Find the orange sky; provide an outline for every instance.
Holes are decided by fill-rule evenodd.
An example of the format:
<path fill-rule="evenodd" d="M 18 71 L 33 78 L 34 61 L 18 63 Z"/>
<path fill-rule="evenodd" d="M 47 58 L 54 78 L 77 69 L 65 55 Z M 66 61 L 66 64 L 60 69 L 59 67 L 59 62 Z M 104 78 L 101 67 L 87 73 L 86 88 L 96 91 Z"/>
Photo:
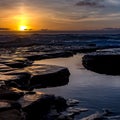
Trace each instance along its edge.
<path fill-rule="evenodd" d="M 64 0 L 20 0 L 2 0 L 4 1 L 0 1 L 0 28 L 9 28 L 12 30 L 19 30 L 21 25 L 22 26 L 28 26 L 28 29 L 38 30 L 40 29 L 61 30 L 83 30 L 98 29 L 116 27 L 120 27 L 120 1 L 118 0 L 105 0 L 101 2 L 100 0 L 92 0 L 91 2 L 88 0 L 68 0 L 70 1 Z"/>

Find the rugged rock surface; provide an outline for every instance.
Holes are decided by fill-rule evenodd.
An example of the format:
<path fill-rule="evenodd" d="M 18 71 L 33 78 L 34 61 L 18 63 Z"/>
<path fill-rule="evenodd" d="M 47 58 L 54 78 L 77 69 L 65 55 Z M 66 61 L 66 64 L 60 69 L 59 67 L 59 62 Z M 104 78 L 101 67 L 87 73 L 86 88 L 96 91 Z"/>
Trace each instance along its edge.
<path fill-rule="evenodd" d="M 112 112 L 107 109 L 102 112 L 97 112 L 88 116 L 81 119 L 79 120 L 109 120 L 109 118 L 112 113 Z M 116 118 L 115 120 L 117 120 Z"/>
<path fill-rule="evenodd" d="M 69 76 L 70 74 L 67 68 L 55 66 L 38 64 L 33 64 L 33 66 L 28 67 L 24 70 L 28 71 L 31 75 L 30 84 L 30 86 L 47 87 L 61 86 L 62 85 L 68 84 L 69 80 Z"/>
<path fill-rule="evenodd" d="M 64 57 L 68 57 L 73 56 L 73 53 L 68 51 L 56 51 L 58 52 L 53 52 L 39 53 L 40 52 L 29 54 L 31 55 L 29 55 L 24 56 L 30 60 L 39 60 L 46 59 L 55 58 Z"/>
<path fill-rule="evenodd" d="M 77 108 L 76 105 L 78 102 L 79 104 L 78 100 L 72 99 L 65 100 L 65 99 L 61 97 L 57 97 L 53 95 L 49 95 L 39 92 L 26 91 L 22 91 L 18 89 L 14 88 L 10 88 L 6 86 L 2 86 L 1 88 L 0 95 L 0 120 L 10 120 L 8 119 L 17 120 L 34 120 L 32 119 L 38 120 L 36 119 L 45 120 L 75 120 L 75 116 L 78 115 L 83 112 L 87 112 L 89 110 L 86 108 Z M 108 110 L 104 110 L 103 112 L 98 112 L 87 117 L 80 119 L 83 120 L 98 120 L 96 119 L 102 120 L 103 118 L 106 120 L 119 120 L 119 116 L 108 116 L 112 114 L 113 113 Z M 68 107 L 70 106 L 71 103 L 72 105 L 72 107 Z"/>
<path fill-rule="evenodd" d="M 104 116 L 104 114 L 102 113 L 96 112 L 98 113 L 95 113 L 87 117 L 80 119 L 81 120 L 103 120 Z"/>
<path fill-rule="evenodd" d="M 0 112 L 0 120 L 25 120 L 20 111 L 15 109 L 10 109 L 12 110 L 8 110 Z"/>
<path fill-rule="evenodd" d="M 8 119 L 17 120 L 31 120 L 35 119 L 48 120 L 54 120 L 61 114 L 59 113 L 63 111 L 67 108 L 67 104 L 65 99 L 61 97 L 56 97 L 53 95 L 47 95 L 43 93 L 38 92 L 22 91 L 18 89 L 14 88 L 9 88 L 6 86 L 2 87 L 1 86 L 0 97 L 0 120 L 10 120 Z M 55 110 L 57 115 L 56 117 L 55 112 Z"/>
<path fill-rule="evenodd" d="M 83 108 L 78 108 L 74 107 L 80 102 L 78 100 L 70 99 L 67 101 L 61 97 L 57 97 L 53 95 L 47 95 L 43 93 L 34 92 L 30 91 L 23 91 L 16 89 L 17 88 L 23 89 L 27 89 L 31 90 L 38 87 L 40 88 L 58 86 L 67 84 L 69 80 L 68 79 L 70 74 L 67 68 L 52 66 L 33 64 L 34 60 L 38 60 L 45 59 L 63 57 L 67 57 L 71 56 L 76 53 L 91 52 L 95 51 L 99 49 L 114 47 L 120 47 L 120 42 L 114 39 L 114 45 L 111 38 L 120 39 L 119 35 L 112 36 L 101 35 L 103 36 L 79 35 L 64 34 L 50 35 L 35 34 L 30 36 L 8 35 L 0 35 L 0 94 L 0 120 L 31 120 L 35 119 L 44 120 L 74 120 L 74 116 L 80 114 L 81 112 L 85 112 L 89 109 Z M 102 55 L 97 55 L 101 57 L 96 59 L 101 59 L 100 64 L 102 65 L 98 65 L 99 62 L 96 62 L 98 66 L 97 67 L 101 66 L 102 72 L 104 67 L 105 69 L 104 73 L 111 74 L 111 69 L 113 63 L 119 68 L 118 61 L 114 61 L 115 54 L 111 53 L 108 55 L 104 51 L 106 58 Z M 104 118 L 110 120 L 119 120 L 120 116 L 104 116 L 106 113 L 96 113 L 83 119 L 86 120 L 92 120 Z M 98 72 L 101 72 L 97 68 L 97 71 L 96 70 L 96 65 L 93 70 L 93 62 L 90 62 L 90 68 L 89 68 L 87 63 L 88 61 L 93 61 L 94 55 L 91 55 L 91 60 L 85 58 L 84 62 L 86 67 L 87 68 L 92 70 Z M 112 57 L 112 62 L 105 62 Z M 105 60 L 101 63 L 102 59 Z M 109 66 L 105 65 L 109 63 Z M 16 88 L 10 88 L 15 86 Z M 108 68 L 110 70 L 108 73 Z M 104 62 L 104 65 L 102 64 Z M 113 75 L 113 69 L 112 72 Z"/>
<path fill-rule="evenodd" d="M 37 64 L 36 64 L 31 65 L 31 66 L 20 69 L 16 69 L 5 66 L 7 65 L 2 65 L 0 66 L 1 68 L 0 72 L 1 76 L 0 80 L 4 82 L 9 86 L 15 87 L 23 89 L 30 89 L 38 87 L 40 88 L 47 87 L 51 87 L 64 85 L 68 83 L 69 81 L 69 76 L 70 74 L 68 69 L 63 67 L 47 65 Z"/>
<path fill-rule="evenodd" d="M 17 100 L 24 95 L 24 92 L 20 90 L 16 89 L 10 89 L 10 88 L 6 86 L 2 86 L 1 88 L 0 86 L 0 100 Z"/>
<path fill-rule="evenodd" d="M 9 55 L 5 56 L 1 56 L 0 59 L 0 63 L 8 66 L 14 68 L 23 68 L 32 64 L 32 61 L 31 61 L 26 58 L 20 57 L 13 55 L 9 56 Z"/>
<path fill-rule="evenodd" d="M 120 61 L 119 63 L 120 59 L 120 53 L 118 52 L 103 51 L 101 52 L 97 52 L 88 54 L 84 56 L 82 61 L 85 68 L 89 69 L 87 70 L 92 70 L 92 71 L 104 74 L 115 75 L 120 75 Z"/>
<path fill-rule="evenodd" d="M 59 116 L 59 112 L 65 110 L 67 107 L 66 100 L 63 98 L 56 97 L 53 95 L 47 95 L 40 93 L 27 93 L 26 95 L 25 93 L 25 97 L 24 95 L 18 102 L 22 105 L 22 109 L 26 114 L 27 112 L 27 119 L 31 120 L 34 119 L 41 119 L 48 120 L 50 116 L 48 115 L 50 115 L 50 111 L 56 110 L 56 112 Z"/>

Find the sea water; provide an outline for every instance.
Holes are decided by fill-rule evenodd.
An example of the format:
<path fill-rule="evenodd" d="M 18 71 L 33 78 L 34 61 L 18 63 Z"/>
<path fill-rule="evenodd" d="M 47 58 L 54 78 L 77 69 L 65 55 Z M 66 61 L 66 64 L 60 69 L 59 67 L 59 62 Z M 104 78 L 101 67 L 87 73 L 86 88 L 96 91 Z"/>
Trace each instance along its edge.
<path fill-rule="evenodd" d="M 67 67 L 71 73 L 68 85 L 63 86 L 59 87 L 48 88 L 42 89 L 36 89 L 36 91 L 41 91 L 50 94 L 54 94 L 57 96 L 62 96 L 66 98 L 71 98 L 76 99 L 80 101 L 79 107 L 84 107 L 89 109 L 90 111 L 87 113 L 90 114 L 93 112 L 98 111 L 104 109 L 109 109 L 119 115 L 120 111 L 120 76 L 114 76 L 102 74 L 99 74 L 85 69 L 82 64 L 82 60 L 83 54 L 77 54 L 72 57 L 66 58 L 49 59 L 45 60 L 38 61 L 34 62 L 40 64 L 45 64 L 62 66 Z M 82 115 L 78 117 L 78 118 L 82 116 Z"/>

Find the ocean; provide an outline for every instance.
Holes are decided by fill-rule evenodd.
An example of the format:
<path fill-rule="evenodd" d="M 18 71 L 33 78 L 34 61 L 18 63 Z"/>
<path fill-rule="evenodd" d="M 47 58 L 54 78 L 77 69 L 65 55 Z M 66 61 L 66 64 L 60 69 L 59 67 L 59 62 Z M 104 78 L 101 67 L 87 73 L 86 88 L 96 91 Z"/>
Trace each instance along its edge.
<path fill-rule="evenodd" d="M 57 87 L 41 89 L 35 89 L 35 91 L 41 91 L 50 94 L 54 94 L 57 96 L 62 96 L 66 98 L 70 98 L 77 99 L 80 101 L 78 107 L 84 107 L 89 109 L 89 111 L 88 112 L 77 117 L 77 119 L 95 112 L 96 111 L 100 111 L 103 109 L 109 109 L 117 114 L 120 114 L 120 102 L 119 104 L 120 96 L 120 76 L 115 76 L 96 73 L 85 69 L 82 64 L 82 57 L 88 53 L 83 53 L 79 51 L 75 53 L 73 57 L 63 58 L 56 58 L 50 59 L 33 61 L 36 63 L 41 64 L 57 65 L 60 66 L 67 67 L 71 73 L 68 85 Z M 63 32 L 65 31 L 59 32 L 36 32 L 30 31 L 32 32 L 0 32 L 0 47 L 1 55 L 18 54 L 18 53 L 23 54 L 27 51 L 28 53 L 31 49 L 33 53 L 34 52 L 51 52 L 51 50 L 56 51 L 76 49 L 86 49 L 90 48 L 90 49 L 95 47 L 96 49 L 119 48 L 120 46 L 120 33 L 118 32 L 104 32 L 104 31 L 99 33 L 99 31 L 95 32 L 83 32 Z"/>

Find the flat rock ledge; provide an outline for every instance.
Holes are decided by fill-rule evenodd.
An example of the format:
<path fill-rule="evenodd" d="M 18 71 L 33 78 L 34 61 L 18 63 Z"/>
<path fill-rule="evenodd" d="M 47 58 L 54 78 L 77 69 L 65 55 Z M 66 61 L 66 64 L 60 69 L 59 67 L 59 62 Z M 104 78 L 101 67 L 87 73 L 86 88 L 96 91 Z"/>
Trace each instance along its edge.
<path fill-rule="evenodd" d="M 8 86 L 15 87 L 21 89 L 29 89 L 40 88 L 51 87 L 60 86 L 68 84 L 69 80 L 69 77 L 70 73 L 68 69 L 64 67 L 50 65 L 36 64 L 32 64 L 31 66 L 19 69 L 12 68 L 2 64 L 2 65 L 0 64 L 1 69 L 0 70 L 0 76 L 1 74 L 0 81 L 0 85 L 4 84 Z"/>
<path fill-rule="evenodd" d="M 82 60 L 83 66 L 87 69 L 98 73 L 112 75 L 120 75 L 120 52 L 110 51 L 97 51 L 99 52 L 90 53 L 84 56 Z"/>

